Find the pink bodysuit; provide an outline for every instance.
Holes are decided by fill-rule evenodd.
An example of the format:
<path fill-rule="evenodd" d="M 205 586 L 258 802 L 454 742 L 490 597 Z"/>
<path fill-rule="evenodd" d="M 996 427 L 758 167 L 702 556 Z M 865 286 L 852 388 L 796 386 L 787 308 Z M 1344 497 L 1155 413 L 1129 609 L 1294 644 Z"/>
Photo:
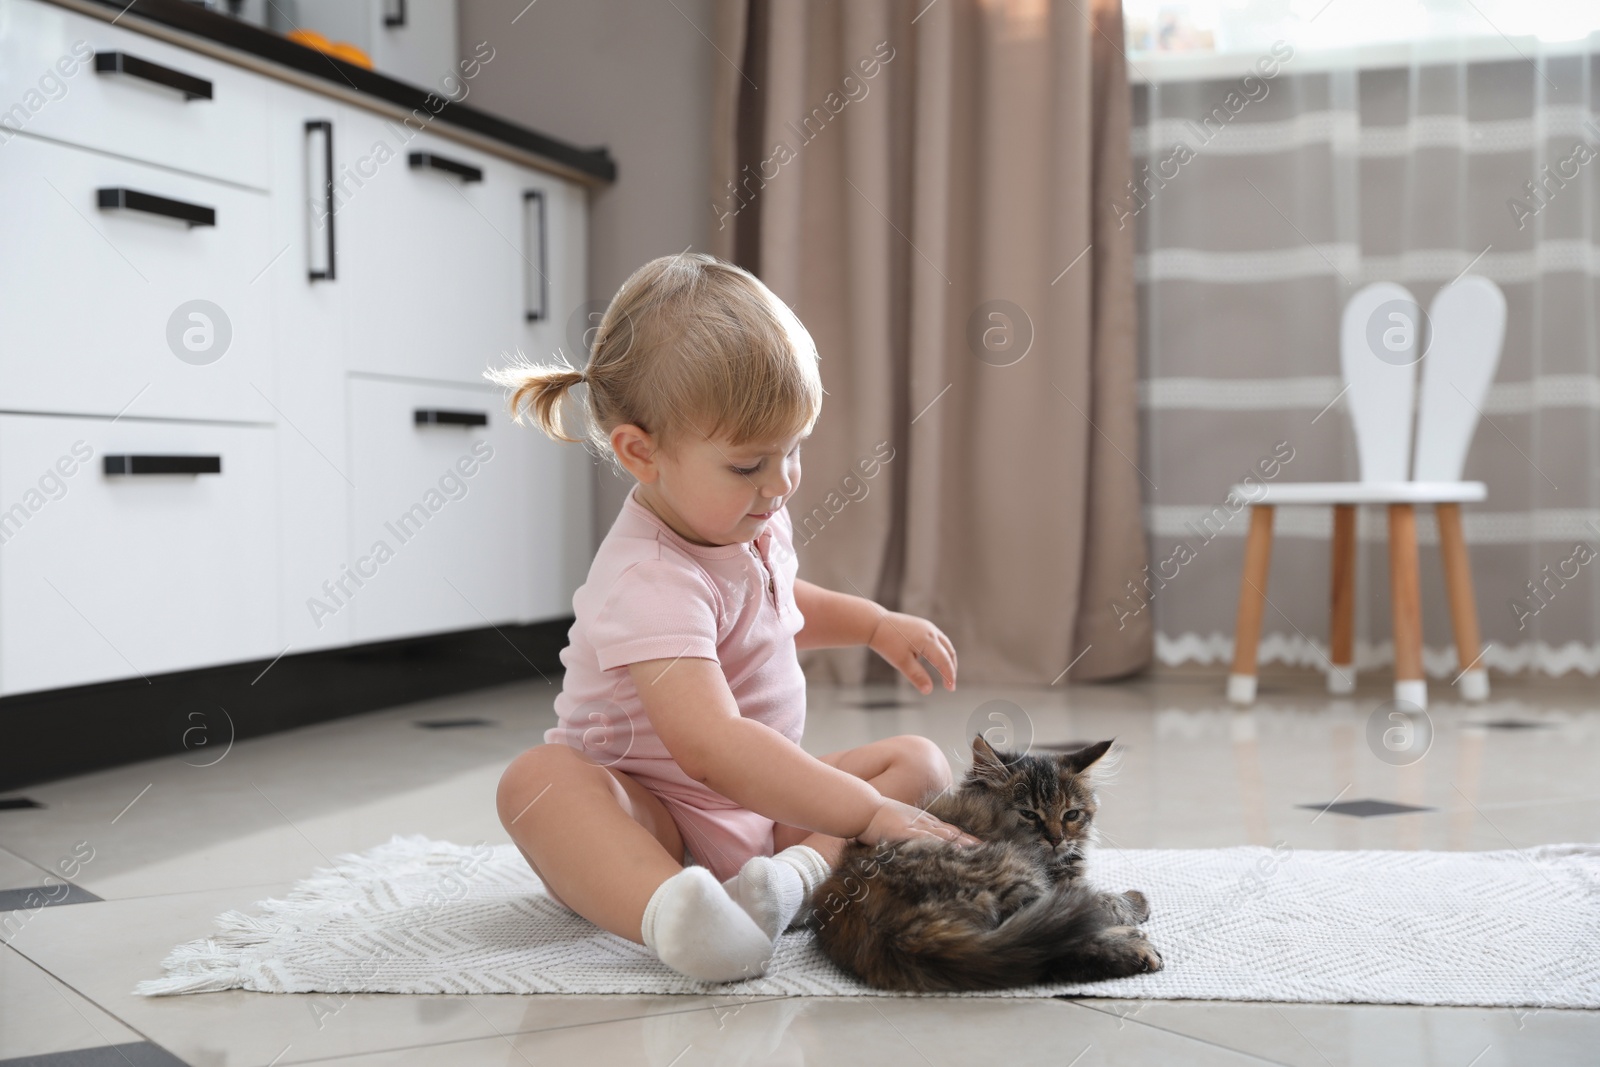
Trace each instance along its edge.
<path fill-rule="evenodd" d="M 672 758 L 646 716 L 627 665 L 635 661 L 686 656 L 717 660 L 743 717 L 759 721 L 799 744 L 804 724 L 806 691 L 793 637 L 805 624 L 792 596 L 798 566 L 787 507 L 778 511 L 753 541 L 709 547 L 686 540 L 637 500 L 635 485 L 598 550 L 586 580 L 574 595 L 575 619 L 560 657 L 567 670 L 554 704 L 560 723 L 546 732 L 545 740 L 580 748 L 601 764 L 628 773 L 662 801 L 672 815 L 691 856 L 722 881 L 734 875 L 750 857 L 773 854 L 773 821 L 741 806 L 688 776 Z"/>

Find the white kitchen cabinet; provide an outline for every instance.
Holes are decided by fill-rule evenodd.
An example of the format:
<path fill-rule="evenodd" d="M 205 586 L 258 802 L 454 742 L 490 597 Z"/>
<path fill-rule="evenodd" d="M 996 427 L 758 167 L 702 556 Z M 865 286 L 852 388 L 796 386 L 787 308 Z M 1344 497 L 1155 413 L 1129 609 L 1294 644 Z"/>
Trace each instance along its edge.
<path fill-rule="evenodd" d="M 272 308 L 271 341 L 277 409 L 274 413 L 280 478 L 277 490 L 276 522 L 282 553 L 280 604 L 283 643 L 293 654 L 340 646 L 351 641 L 348 612 L 313 625 L 304 608 L 305 595 L 345 562 L 349 496 L 354 490 L 347 445 L 344 353 L 347 349 L 349 292 L 336 268 L 334 279 L 311 281 L 311 271 L 327 269 L 327 235 L 320 187 L 325 181 L 326 154 L 320 129 L 308 132 L 306 124 L 328 122 L 337 130 L 344 126 L 348 110 L 325 97 L 286 85 L 274 85 L 271 92 L 272 246 L 285 251 L 257 283 L 266 290 Z"/>
<path fill-rule="evenodd" d="M 584 582 L 593 554 L 591 505 L 596 464 L 582 445 L 552 441 L 531 426 L 517 428 L 529 440 L 530 462 L 524 505 L 528 529 L 543 532 L 550 539 L 541 544 L 546 565 L 533 567 L 526 586 L 525 619 L 551 618 L 571 614 L 573 592 Z M 588 356 L 575 345 L 570 320 L 574 311 L 584 308 L 582 283 L 585 275 L 587 246 L 585 193 L 579 186 L 545 175 L 524 171 L 524 190 L 543 194 L 544 252 L 541 261 L 535 216 L 524 217 L 523 259 L 518 264 L 523 296 L 519 350 L 533 361 L 554 361 L 559 351 L 575 366 L 583 366 Z M 537 266 L 544 276 L 543 315 L 530 320 L 526 310 L 539 303 Z M 564 411 L 569 433 L 577 430 L 581 416 L 569 400 Z M 524 210 L 535 209 L 538 202 L 524 197 Z"/>
<path fill-rule="evenodd" d="M 522 331 L 517 343 L 519 350 L 534 360 L 551 360 L 561 350 L 574 365 L 581 366 L 587 357 L 568 335 L 569 319 L 582 303 L 581 284 L 583 275 L 571 273 L 572 263 L 586 263 L 586 241 L 583 191 L 546 175 L 525 174 L 518 225 L 518 305 Z"/>
<path fill-rule="evenodd" d="M 266 422 L 272 419 L 267 288 L 253 283 L 273 259 L 267 194 L 50 141 L 20 135 L 4 146 L 0 176 L 0 290 L 0 409 Z M 99 208 L 97 192 L 123 188 L 214 213 L 214 225 L 197 225 L 148 211 Z M 190 304 L 205 299 L 213 308 Z"/>
<path fill-rule="evenodd" d="M 521 206 L 520 168 L 480 151 L 368 115 L 353 112 L 336 134 L 336 237 L 342 285 L 347 285 L 350 327 L 346 366 L 360 372 L 481 383 L 484 369 L 502 362 L 519 340 L 521 260 L 518 247 Z M 413 155 L 426 157 L 428 164 L 412 164 Z"/>
<path fill-rule="evenodd" d="M 592 464 L 584 450 L 511 423 L 501 393 L 481 377 L 516 351 L 545 360 L 567 343 L 567 320 L 583 298 L 586 198 L 581 185 L 454 138 L 440 119 L 419 133 L 366 107 L 139 32 L 133 15 L 117 26 L 40 0 L 0 0 L 0 99 L 26 102 L 0 120 L 0 436 L 0 697 L 460 630 L 567 617 L 591 559 Z M 35 109 L 26 95 L 59 51 L 119 51 L 210 82 L 211 98 L 190 96 L 132 73 L 95 74 L 91 63 L 60 79 L 66 90 Z M 139 456 L 189 473 L 106 473 L 106 456 Z"/>
<path fill-rule="evenodd" d="M 278 651 L 273 432 L 271 428 L 154 420 L 74 418 L 0 414 L 0 666 L 0 696 L 274 656 Z M 119 456 L 163 457 L 193 464 L 215 459 L 216 473 L 106 475 L 105 459 Z"/>
<path fill-rule="evenodd" d="M 11 143 L 18 131 L 264 190 L 268 166 L 266 148 L 268 80 L 231 64 L 38 0 L 0 0 L 0 108 L 0 141 Z M 96 53 L 119 54 L 121 59 L 101 61 L 122 68 L 97 72 Z"/>
<path fill-rule="evenodd" d="M 305 592 L 305 613 L 327 619 L 350 610 L 353 639 L 360 641 L 521 621 L 523 591 L 531 568 L 547 565 L 549 530 L 531 531 L 524 522 L 529 452 L 525 429 L 514 426 L 502 412 L 499 391 L 488 387 L 404 382 L 355 377 L 350 381 L 348 422 L 353 477 L 347 563 L 326 585 Z"/>

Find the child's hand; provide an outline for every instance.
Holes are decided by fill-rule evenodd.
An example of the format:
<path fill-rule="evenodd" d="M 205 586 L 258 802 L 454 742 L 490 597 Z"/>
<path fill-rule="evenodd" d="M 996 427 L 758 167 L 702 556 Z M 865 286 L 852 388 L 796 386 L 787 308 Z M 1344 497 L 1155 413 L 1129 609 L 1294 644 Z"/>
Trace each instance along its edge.
<path fill-rule="evenodd" d="M 958 827 L 946 823 L 930 815 L 925 810 L 886 797 L 873 816 L 866 830 L 857 838 L 868 845 L 927 837 L 932 837 L 965 845 L 976 845 L 981 843 L 978 839 L 967 834 Z"/>
<path fill-rule="evenodd" d="M 948 637 L 929 621 L 909 614 L 887 611 L 880 619 L 868 643 L 869 647 L 897 668 L 925 695 L 932 692 L 933 683 L 919 661 L 919 657 L 926 657 L 942 675 L 947 690 L 955 689 L 956 667 L 956 654 Z"/>

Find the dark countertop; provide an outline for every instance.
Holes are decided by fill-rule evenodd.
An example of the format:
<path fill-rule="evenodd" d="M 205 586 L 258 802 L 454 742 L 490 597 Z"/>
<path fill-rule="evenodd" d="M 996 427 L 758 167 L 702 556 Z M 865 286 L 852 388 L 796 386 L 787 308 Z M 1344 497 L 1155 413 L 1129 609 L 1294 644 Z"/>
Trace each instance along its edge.
<path fill-rule="evenodd" d="M 93 6 L 124 12 L 246 52 L 314 77 L 356 90 L 409 110 L 417 108 L 441 121 L 546 158 L 599 181 L 610 182 L 616 179 L 616 165 L 606 148 L 580 148 L 477 109 L 449 101 L 443 95 L 355 65 L 298 44 L 260 26 L 205 9 L 184 0 L 88 0 Z"/>

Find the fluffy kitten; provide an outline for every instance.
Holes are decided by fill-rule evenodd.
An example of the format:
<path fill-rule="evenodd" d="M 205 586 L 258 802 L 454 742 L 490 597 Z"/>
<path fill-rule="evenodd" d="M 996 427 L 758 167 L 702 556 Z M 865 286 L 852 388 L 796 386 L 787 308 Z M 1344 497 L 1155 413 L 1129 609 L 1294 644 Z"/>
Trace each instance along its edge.
<path fill-rule="evenodd" d="M 926 811 L 982 840 L 975 848 L 932 839 L 870 845 L 848 842 L 830 878 L 816 891 L 809 921 L 829 959 L 874 987 L 911 991 L 956 991 L 1106 979 L 1162 969 L 1162 958 L 1137 927 L 1150 913 L 1142 892 L 1102 893 L 1083 882 L 1083 866 L 1097 804 L 1088 770 L 1112 745 L 1109 740 L 1066 755 L 1018 755 L 994 750 L 980 735 L 973 739 L 973 765 L 957 789 L 933 796 Z"/>

